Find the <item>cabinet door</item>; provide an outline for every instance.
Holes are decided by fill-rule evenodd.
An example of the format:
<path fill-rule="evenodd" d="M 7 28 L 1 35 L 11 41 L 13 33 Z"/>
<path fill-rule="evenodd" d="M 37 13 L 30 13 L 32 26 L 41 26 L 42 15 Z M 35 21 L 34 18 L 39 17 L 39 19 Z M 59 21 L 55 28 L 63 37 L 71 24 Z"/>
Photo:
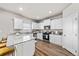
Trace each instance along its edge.
<path fill-rule="evenodd" d="M 63 27 L 62 23 L 63 25 L 62 19 L 63 18 L 59 19 L 55 19 L 51 21 L 51 29 L 62 29 L 62 25 Z"/>
<path fill-rule="evenodd" d="M 42 33 L 40 33 L 39 36 L 41 40 L 43 40 L 42 35 Z"/>
<path fill-rule="evenodd" d="M 57 42 L 55 43 L 61 46 L 62 45 L 62 41 L 60 40 L 62 40 L 62 36 L 58 35 L 56 35 L 56 40 Z"/>
<path fill-rule="evenodd" d="M 56 35 L 50 35 L 50 42 L 61 46 L 62 45 L 62 41 L 60 40 L 62 40 L 62 36 Z"/>
<path fill-rule="evenodd" d="M 15 56 L 23 56 L 23 44 L 21 43 L 14 46 L 16 47 L 15 51 Z"/>
<path fill-rule="evenodd" d="M 23 27 L 23 20 L 18 18 L 14 18 L 14 29 L 22 29 Z"/>
<path fill-rule="evenodd" d="M 41 39 L 39 37 L 39 33 L 37 33 L 37 39 Z"/>
<path fill-rule="evenodd" d="M 50 25 L 50 19 L 47 19 L 43 21 L 45 27 L 46 26 Z"/>
<path fill-rule="evenodd" d="M 39 29 L 39 23 L 33 22 L 32 23 L 32 29 Z"/>
<path fill-rule="evenodd" d="M 42 21 L 40 24 L 40 29 L 44 29 L 44 23 Z"/>
<path fill-rule="evenodd" d="M 34 22 L 32 22 L 32 29 L 36 29 L 36 23 Z"/>
<path fill-rule="evenodd" d="M 20 36 L 15 36 L 15 39 L 12 40 L 14 40 L 14 44 L 16 44 L 22 42 L 23 42 L 23 40 L 22 35 L 18 35 Z"/>
<path fill-rule="evenodd" d="M 27 29 L 25 30 L 29 29 L 28 30 L 32 29 L 31 23 L 23 23 L 23 29 Z"/>
<path fill-rule="evenodd" d="M 54 41 L 54 37 L 51 33 L 50 38 L 50 42 L 52 43 L 56 43 Z"/>
<path fill-rule="evenodd" d="M 23 56 L 33 56 L 35 51 L 35 40 L 29 40 L 31 41 L 27 41 L 23 43 Z"/>
<path fill-rule="evenodd" d="M 15 39 L 13 35 L 8 35 L 7 42 L 7 46 L 15 45 L 14 44 L 14 39 Z"/>

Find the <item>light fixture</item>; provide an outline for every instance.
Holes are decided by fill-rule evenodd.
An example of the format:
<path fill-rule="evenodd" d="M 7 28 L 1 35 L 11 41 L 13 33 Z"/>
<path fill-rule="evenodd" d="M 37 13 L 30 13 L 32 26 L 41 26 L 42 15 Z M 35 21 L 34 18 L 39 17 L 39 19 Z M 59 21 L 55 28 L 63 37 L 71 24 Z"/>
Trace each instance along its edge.
<path fill-rule="evenodd" d="M 18 9 L 21 11 L 24 9 L 21 7 Z"/>
<path fill-rule="evenodd" d="M 50 15 L 52 12 L 53 11 L 49 11 Z"/>

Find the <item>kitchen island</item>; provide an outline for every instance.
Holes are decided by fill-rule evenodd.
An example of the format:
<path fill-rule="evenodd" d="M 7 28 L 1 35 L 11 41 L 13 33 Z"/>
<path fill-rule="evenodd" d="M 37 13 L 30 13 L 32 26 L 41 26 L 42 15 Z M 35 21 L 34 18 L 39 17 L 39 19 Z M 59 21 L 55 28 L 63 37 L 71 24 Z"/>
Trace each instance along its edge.
<path fill-rule="evenodd" d="M 10 47 L 14 47 L 15 49 L 14 56 L 33 56 L 35 51 L 35 43 L 36 41 L 32 38 L 32 34 L 21 34 L 17 35 L 13 34 L 10 34 L 8 37 L 7 42 L 7 46 Z"/>

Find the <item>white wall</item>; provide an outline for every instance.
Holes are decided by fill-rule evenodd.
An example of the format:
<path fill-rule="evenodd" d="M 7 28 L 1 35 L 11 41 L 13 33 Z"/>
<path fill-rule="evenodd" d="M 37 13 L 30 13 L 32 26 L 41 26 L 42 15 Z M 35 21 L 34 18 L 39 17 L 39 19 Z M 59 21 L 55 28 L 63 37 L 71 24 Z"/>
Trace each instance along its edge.
<path fill-rule="evenodd" d="M 12 15 L 8 13 L 3 12 L 1 13 L 0 14 L 0 29 L 3 33 L 3 36 L 7 37 L 6 36 L 9 32 L 13 30 L 12 19 L 13 15 Z"/>
<path fill-rule="evenodd" d="M 12 31 L 13 33 L 13 18 L 16 17 L 26 20 L 28 20 L 20 16 L 6 12 L 2 11 L 0 11 L 0 31 L 4 32 L 3 33 L 3 37 L 6 38 L 7 34 L 11 33 Z"/>
<path fill-rule="evenodd" d="M 64 9 L 63 13 L 63 17 L 66 17 L 73 13 L 78 12 L 79 12 L 79 3 L 72 3 L 71 5 Z"/>

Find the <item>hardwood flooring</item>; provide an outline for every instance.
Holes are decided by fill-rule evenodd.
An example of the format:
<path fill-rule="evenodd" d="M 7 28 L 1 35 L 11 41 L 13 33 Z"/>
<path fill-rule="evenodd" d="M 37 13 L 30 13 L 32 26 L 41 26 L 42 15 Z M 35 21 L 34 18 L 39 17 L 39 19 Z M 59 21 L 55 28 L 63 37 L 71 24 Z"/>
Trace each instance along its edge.
<path fill-rule="evenodd" d="M 36 47 L 35 52 L 35 56 L 74 56 L 74 55 L 65 49 L 60 46 L 47 42 L 39 40 L 37 40 L 36 46 L 35 49 Z"/>

